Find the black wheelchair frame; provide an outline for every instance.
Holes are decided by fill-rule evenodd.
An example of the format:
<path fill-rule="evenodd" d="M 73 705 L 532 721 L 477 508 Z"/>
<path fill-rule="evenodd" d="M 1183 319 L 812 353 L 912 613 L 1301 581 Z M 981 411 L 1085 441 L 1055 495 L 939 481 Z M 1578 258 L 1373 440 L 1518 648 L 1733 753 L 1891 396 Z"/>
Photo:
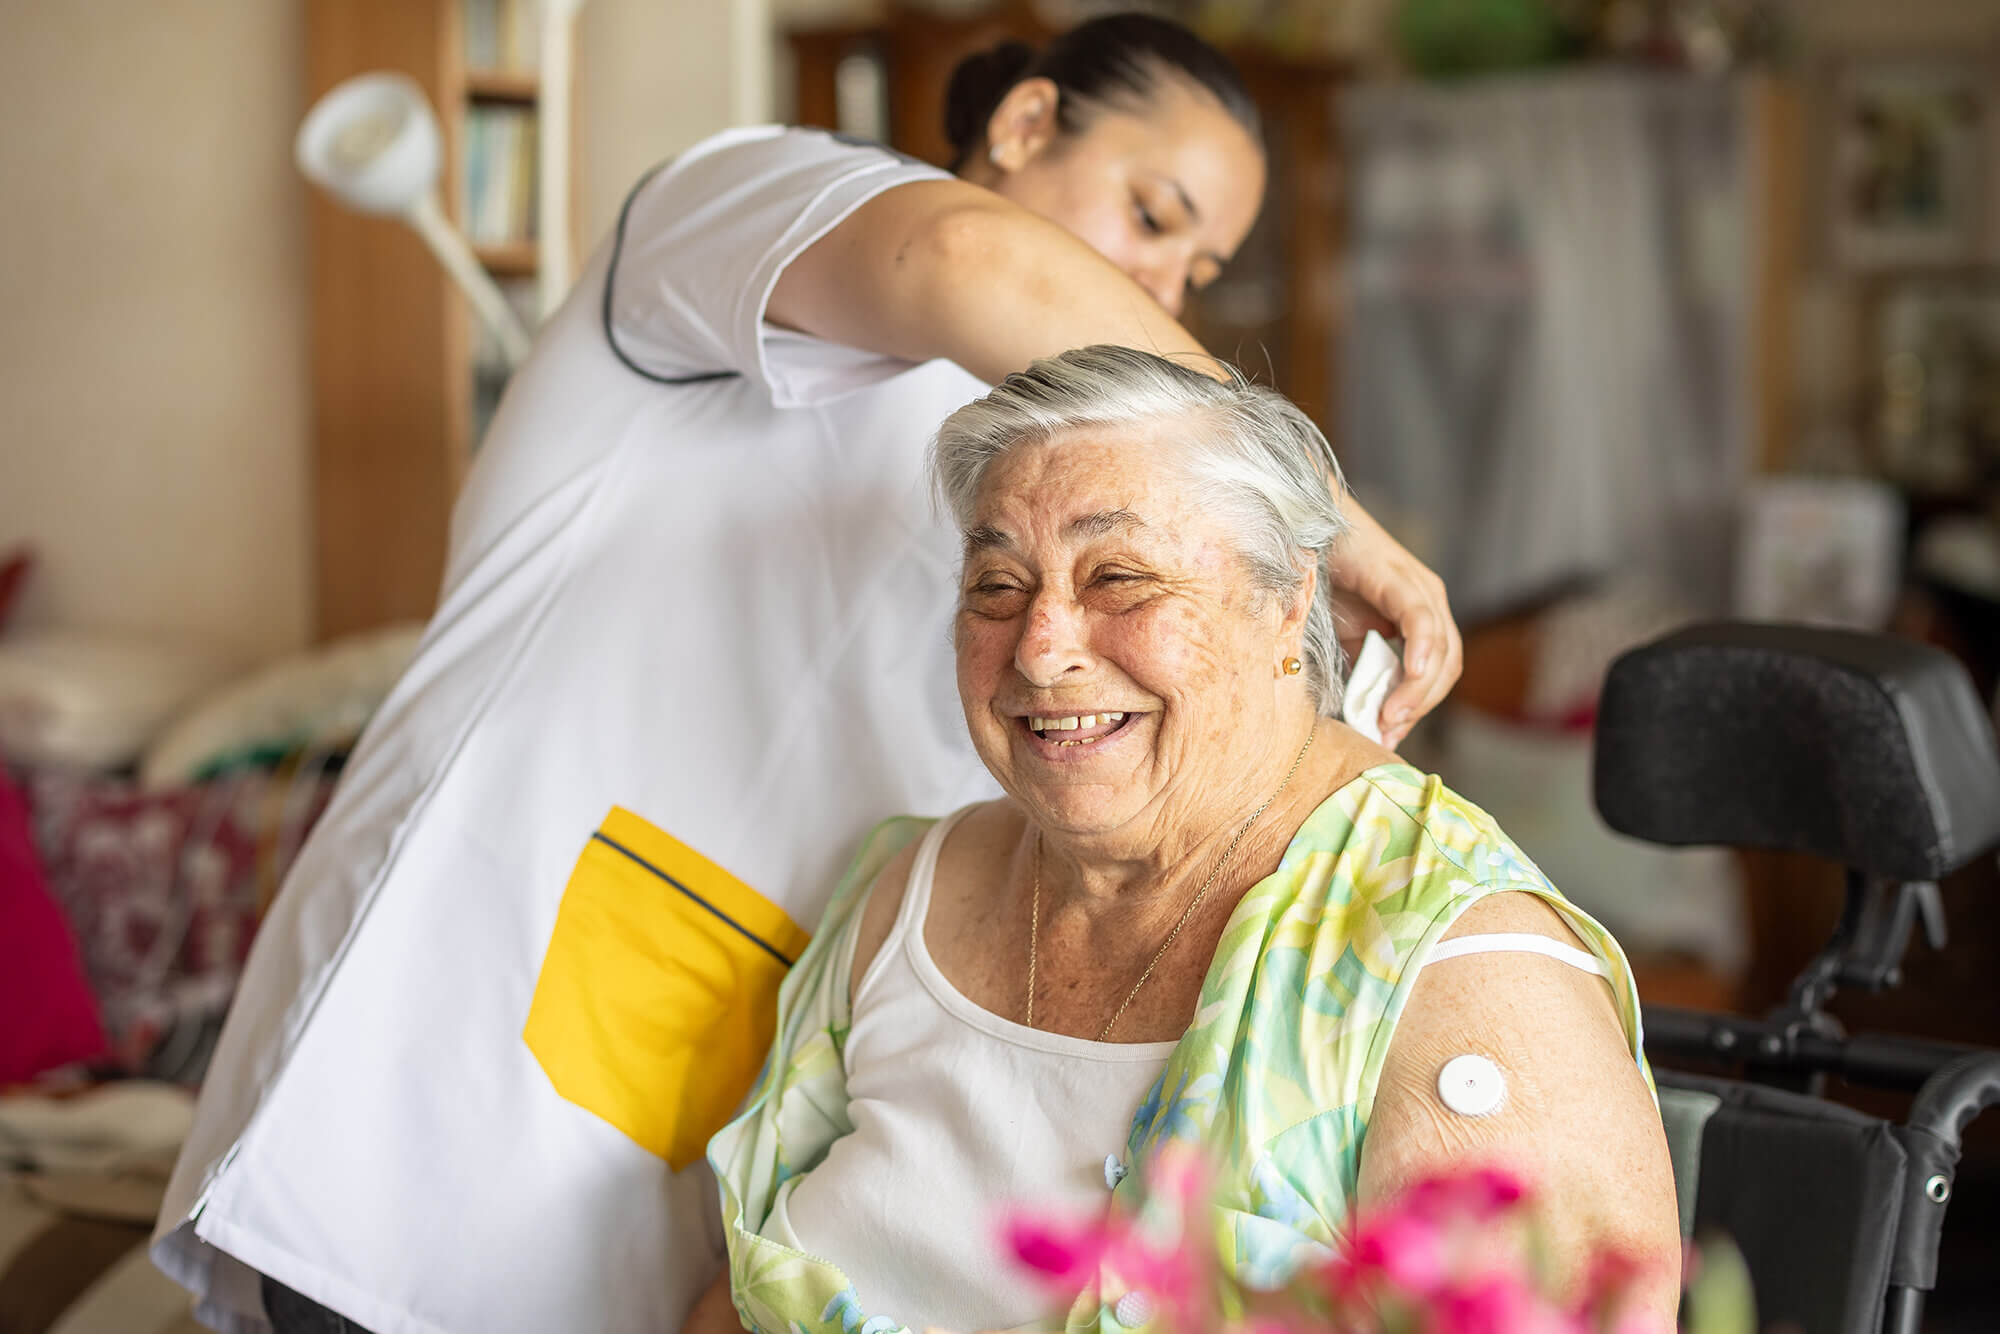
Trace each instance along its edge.
<path fill-rule="evenodd" d="M 1939 1244 L 1967 1124 L 2000 1097 L 2000 1051 L 1891 1035 L 1847 1033 L 1826 1007 L 1839 988 L 1878 990 L 1903 982 L 1902 960 L 1916 930 L 1942 948 L 1946 930 L 1936 881 L 2000 844 L 2000 762 L 1993 726 L 1960 663 L 1938 649 L 1893 637 L 1798 626 L 1722 622 L 1689 627 L 1624 655 L 1608 671 L 1597 724 L 1594 784 L 1598 809 L 1613 830 L 1651 842 L 1807 852 L 1846 867 L 1846 904 L 1832 939 L 1795 981 L 1785 1002 L 1761 1019 L 1646 1006 L 1645 1041 L 1675 1140 L 1675 1108 L 1693 1109 L 1700 1123 L 1682 1126 L 1675 1157 L 1686 1222 L 1731 1231 L 1750 1266 L 1763 1320 L 1795 1323 L 1807 1334 L 1917 1334 L 1936 1275 Z M 1908 1118 L 1895 1124 L 1840 1107 L 1821 1097 L 1828 1075 L 1862 1087 L 1915 1092 Z M 1672 1070 L 1676 1063 L 1732 1070 L 1728 1080 Z"/>

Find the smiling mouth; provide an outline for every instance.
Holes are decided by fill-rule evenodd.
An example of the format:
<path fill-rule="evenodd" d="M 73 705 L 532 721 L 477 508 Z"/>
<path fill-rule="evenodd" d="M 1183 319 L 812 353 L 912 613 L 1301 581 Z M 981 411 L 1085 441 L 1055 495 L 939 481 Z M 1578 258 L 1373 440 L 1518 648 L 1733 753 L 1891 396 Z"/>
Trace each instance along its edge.
<path fill-rule="evenodd" d="M 1058 747 L 1076 747 L 1093 745 L 1118 732 L 1136 715 L 1123 712 L 1105 712 L 1093 714 L 1044 716 L 1029 716 L 1021 721 L 1038 738 Z"/>

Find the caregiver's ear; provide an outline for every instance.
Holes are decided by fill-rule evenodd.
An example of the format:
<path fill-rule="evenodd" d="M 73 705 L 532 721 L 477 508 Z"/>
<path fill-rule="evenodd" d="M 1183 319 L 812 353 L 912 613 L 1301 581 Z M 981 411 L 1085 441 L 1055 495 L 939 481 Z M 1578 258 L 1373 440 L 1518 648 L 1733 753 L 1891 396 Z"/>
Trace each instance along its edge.
<path fill-rule="evenodd" d="M 986 138 L 989 159 L 994 166 L 1008 172 L 1020 170 L 1042 152 L 1060 133 L 1058 114 L 1060 91 L 1054 80 L 1044 77 L 1033 77 L 1021 81 L 1008 90 L 989 119 Z"/>

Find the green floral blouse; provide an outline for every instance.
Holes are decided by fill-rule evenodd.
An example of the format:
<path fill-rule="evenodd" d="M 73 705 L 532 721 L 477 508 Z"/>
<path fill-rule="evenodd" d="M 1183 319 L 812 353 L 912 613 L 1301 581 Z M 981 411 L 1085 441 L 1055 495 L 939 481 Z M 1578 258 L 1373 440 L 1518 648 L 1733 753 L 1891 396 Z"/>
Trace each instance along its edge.
<path fill-rule="evenodd" d="M 1526 890 L 1553 905 L 1607 969 L 1632 1051 L 1645 1076 L 1637 992 L 1622 952 L 1607 931 L 1565 899 L 1483 811 L 1406 764 L 1386 764 L 1363 773 L 1320 803 L 1294 835 L 1277 870 L 1247 891 L 1226 926 L 1201 990 L 1195 1018 L 1132 1122 L 1127 1161 L 1138 1163 L 1171 1140 L 1198 1145 L 1216 1165 L 1216 1237 L 1226 1263 L 1250 1286 L 1274 1283 L 1333 1243 L 1349 1215 L 1380 1070 L 1424 955 L 1470 905 L 1493 893 Z M 719 1181 L 735 1304 L 760 1334 L 902 1334 L 905 1322 L 894 1313 L 872 1312 L 834 1262 L 781 1245 L 760 1233 L 779 1200 L 850 1130 L 843 1050 L 849 1027 L 850 973 L 862 904 L 879 871 L 933 822 L 902 817 L 879 826 L 842 880 L 818 933 L 783 985 L 772 1055 L 743 1112 L 711 1140 L 708 1155 Z M 1069 1331 L 1119 1334 L 1115 1305 L 1127 1288 L 1108 1272 L 1070 1309 Z M 1113 1192 L 1122 1207 L 1140 1208 L 1143 1174 L 1134 1173 Z"/>

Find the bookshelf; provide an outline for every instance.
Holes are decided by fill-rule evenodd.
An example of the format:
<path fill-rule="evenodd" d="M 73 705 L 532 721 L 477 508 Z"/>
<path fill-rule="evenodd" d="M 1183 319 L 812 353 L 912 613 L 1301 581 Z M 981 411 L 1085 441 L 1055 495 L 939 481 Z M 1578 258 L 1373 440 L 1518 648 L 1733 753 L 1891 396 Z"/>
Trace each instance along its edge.
<path fill-rule="evenodd" d="M 412 231 L 390 220 L 353 214 L 316 191 L 308 191 L 313 395 L 316 631 L 322 639 L 432 612 L 443 569 L 451 505 L 505 373 L 496 352 L 459 292 Z M 344 79 L 371 70 L 399 70 L 421 85 L 438 118 L 445 153 L 438 193 L 447 216 L 473 241 L 475 253 L 533 325 L 534 281 L 541 263 L 533 232 L 534 119 L 541 106 L 543 80 L 534 59 L 535 11 L 529 0 L 307 0 L 305 106 Z M 471 197 L 480 178 L 499 179 L 507 198 Z M 480 164 L 476 155 L 489 139 L 501 149 Z"/>

